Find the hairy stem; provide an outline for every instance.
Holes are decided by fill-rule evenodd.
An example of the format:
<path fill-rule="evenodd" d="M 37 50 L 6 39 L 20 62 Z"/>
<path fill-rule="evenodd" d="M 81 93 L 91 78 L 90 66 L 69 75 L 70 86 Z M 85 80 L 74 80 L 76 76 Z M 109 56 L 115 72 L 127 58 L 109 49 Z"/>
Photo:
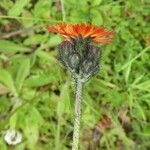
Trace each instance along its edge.
<path fill-rule="evenodd" d="M 73 141 L 72 150 L 78 150 L 79 141 L 80 125 L 81 108 L 82 94 L 82 88 L 83 84 L 80 79 L 77 79 L 76 86 L 76 94 L 75 101 L 75 105 L 74 114 L 75 112 L 74 116 L 75 114 L 74 118 L 75 116 L 74 121 L 74 128 L 73 137 Z"/>

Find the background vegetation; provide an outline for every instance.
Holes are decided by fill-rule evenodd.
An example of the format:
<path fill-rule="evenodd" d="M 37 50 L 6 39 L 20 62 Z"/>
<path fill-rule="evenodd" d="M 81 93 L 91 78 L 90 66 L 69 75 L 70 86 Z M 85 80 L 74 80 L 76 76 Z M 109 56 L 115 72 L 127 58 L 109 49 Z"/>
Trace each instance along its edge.
<path fill-rule="evenodd" d="M 70 22 L 75 23 L 88 22 L 97 25 L 104 25 L 106 28 L 115 30 L 116 33 L 113 44 L 102 46 L 101 71 L 85 85 L 84 94 L 84 99 L 82 113 L 80 147 L 81 150 L 146 150 L 150 149 L 150 84 L 149 76 L 150 64 L 150 31 L 150 0 L 69 0 L 2 0 L 0 2 L 0 150 L 67 150 L 71 148 L 73 125 L 74 84 L 65 68 L 61 66 L 57 59 L 57 46 L 63 39 L 58 35 L 50 33 L 46 30 L 46 25 L 54 25 L 58 22 Z M 10 146 L 5 143 L 4 138 L 5 132 L 11 128 L 18 130 L 23 134 L 23 141 L 19 144 L 14 146 Z"/>

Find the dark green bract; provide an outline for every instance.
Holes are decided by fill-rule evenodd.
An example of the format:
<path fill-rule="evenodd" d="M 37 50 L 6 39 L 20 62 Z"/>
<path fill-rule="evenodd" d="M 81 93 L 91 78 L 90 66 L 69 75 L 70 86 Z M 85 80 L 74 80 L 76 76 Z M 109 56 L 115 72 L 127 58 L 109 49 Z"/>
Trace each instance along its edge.
<path fill-rule="evenodd" d="M 91 40 L 87 38 L 85 39 L 78 37 L 80 38 L 72 39 L 70 40 L 72 41 L 67 41 L 63 42 L 58 46 L 59 50 L 58 57 L 61 62 L 66 66 L 73 75 L 76 78 L 80 77 L 84 81 L 85 81 L 95 74 L 99 69 L 100 52 L 100 48 L 91 44 Z"/>

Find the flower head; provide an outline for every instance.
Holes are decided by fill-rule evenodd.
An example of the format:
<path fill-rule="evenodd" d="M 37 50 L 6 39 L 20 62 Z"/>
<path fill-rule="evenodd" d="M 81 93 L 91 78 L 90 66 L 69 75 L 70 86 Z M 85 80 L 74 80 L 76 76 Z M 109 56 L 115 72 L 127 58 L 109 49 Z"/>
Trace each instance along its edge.
<path fill-rule="evenodd" d="M 97 43 L 107 44 L 111 42 L 112 40 L 112 39 L 114 32 L 110 30 L 111 31 L 107 31 L 103 26 L 100 26 L 96 27 L 90 24 L 83 23 L 81 24 L 74 24 L 76 25 L 65 23 L 61 23 L 63 24 L 57 24 L 57 26 L 56 27 L 48 26 L 48 30 L 52 32 L 61 34 L 67 41 L 69 41 L 73 38 L 77 38 L 79 37 L 84 38 L 82 39 L 88 38 Z"/>
<path fill-rule="evenodd" d="M 92 42 L 106 44 L 110 43 L 112 41 L 112 37 L 114 33 L 113 31 L 108 31 L 103 27 L 102 26 L 96 27 L 95 26 L 83 23 L 84 24 L 74 24 L 76 25 L 64 23 L 63 24 L 59 24 L 55 27 L 48 26 L 48 30 L 52 32 L 61 34 L 65 39 L 58 47 L 59 51 L 58 56 L 59 60 L 70 70 L 75 78 L 80 78 L 84 82 L 97 72 L 99 69 L 99 64 L 100 52 L 101 54 L 100 48 L 92 44 Z"/>
<path fill-rule="evenodd" d="M 19 131 L 12 129 L 11 129 L 7 130 L 7 131 L 4 138 L 5 142 L 9 145 L 15 145 L 21 142 L 22 140 L 22 135 Z"/>

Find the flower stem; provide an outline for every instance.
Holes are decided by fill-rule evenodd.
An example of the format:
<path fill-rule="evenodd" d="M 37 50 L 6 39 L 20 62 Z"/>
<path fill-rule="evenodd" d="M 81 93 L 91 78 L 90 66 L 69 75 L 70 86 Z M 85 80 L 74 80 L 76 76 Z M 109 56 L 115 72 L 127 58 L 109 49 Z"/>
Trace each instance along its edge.
<path fill-rule="evenodd" d="M 75 114 L 74 118 L 75 116 L 74 121 L 74 128 L 73 137 L 73 141 L 72 150 L 78 150 L 79 141 L 80 127 L 80 123 L 81 109 L 82 93 L 83 82 L 79 79 L 77 79 L 76 84 L 76 94 L 75 101 L 74 116 Z"/>

